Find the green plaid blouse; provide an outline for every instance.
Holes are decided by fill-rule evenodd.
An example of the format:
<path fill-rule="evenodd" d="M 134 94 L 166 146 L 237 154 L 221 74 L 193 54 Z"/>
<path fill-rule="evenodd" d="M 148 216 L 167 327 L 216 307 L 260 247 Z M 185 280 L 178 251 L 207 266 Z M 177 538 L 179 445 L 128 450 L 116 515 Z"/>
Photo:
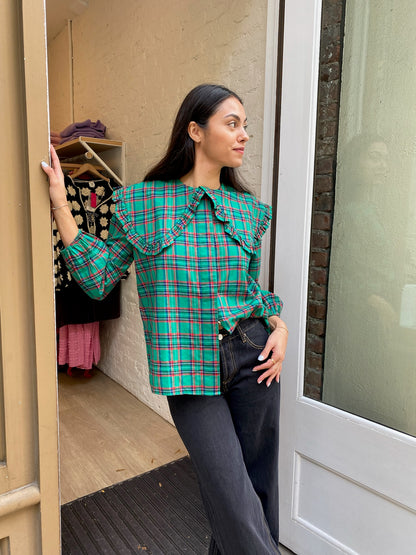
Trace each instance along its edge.
<path fill-rule="evenodd" d="M 134 260 L 141 314 L 144 327 L 152 392 L 166 395 L 185 394 L 220 395 L 220 376 L 218 322 L 231 332 L 240 318 L 265 317 L 280 313 L 283 304 L 278 296 L 261 289 L 257 281 L 260 267 L 261 238 L 270 223 L 271 208 L 249 194 L 236 192 L 232 187 L 222 185 L 218 191 L 206 187 L 192 188 L 178 181 L 139 183 L 114 192 L 116 209 L 111 221 L 107 243 L 80 230 L 72 244 L 62 251 L 69 270 L 87 294 L 96 300 L 105 297 Z"/>

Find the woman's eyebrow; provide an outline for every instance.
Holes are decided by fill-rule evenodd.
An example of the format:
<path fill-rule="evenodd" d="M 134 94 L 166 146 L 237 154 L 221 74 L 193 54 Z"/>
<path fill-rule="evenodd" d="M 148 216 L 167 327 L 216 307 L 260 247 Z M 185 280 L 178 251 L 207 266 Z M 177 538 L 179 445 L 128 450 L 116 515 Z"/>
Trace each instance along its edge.
<path fill-rule="evenodd" d="M 232 117 L 236 119 L 240 122 L 241 120 L 240 116 L 236 115 L 238 114 L 231 113 L 224 116 L 224 120 L 225 118 Z M 244 121 L 245 123 L 247 122 L 247 118 L 246 117 Z"/>

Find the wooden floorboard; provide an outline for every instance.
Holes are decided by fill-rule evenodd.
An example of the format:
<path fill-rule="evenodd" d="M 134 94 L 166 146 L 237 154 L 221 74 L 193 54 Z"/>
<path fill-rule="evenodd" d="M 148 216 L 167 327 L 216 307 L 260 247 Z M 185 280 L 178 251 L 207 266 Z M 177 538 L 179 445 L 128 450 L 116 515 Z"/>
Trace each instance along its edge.
<path fill-rule="evenodd" d="M 188 454 L 175 428 L 119 385 L 96 369 L 92 378 L 70 377 L 63 373 L 58 374 L 59 391 L 61 504 L 65 503 L 138 475 L 183 457 Z"/>

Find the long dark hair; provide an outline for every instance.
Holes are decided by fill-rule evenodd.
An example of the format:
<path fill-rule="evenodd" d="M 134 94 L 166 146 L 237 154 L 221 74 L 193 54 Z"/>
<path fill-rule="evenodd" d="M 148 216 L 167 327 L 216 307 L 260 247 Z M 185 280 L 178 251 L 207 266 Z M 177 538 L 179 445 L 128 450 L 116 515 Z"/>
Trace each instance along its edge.
<path fill-rule="evenodd" d="M 230 97 L 234 97 L 242 104 L 241 98 L 235 93 L 224 86 L 211 84 L 202 84 L 192 89 L 184 99 L 178 111 L 173 127 L 168 147 L 164 157 L 144 176 L 144 181 L 153 181 L 157 180 L 166 181 L 183 177 L 193 168 L 195 160 L 194 143 L 187 132 L 190 121 L 195 121 L 200 127 L 205 128 L 209 119 L 215 112 L 223 101 Z M 231 186 L 239 192 L 251 192 L 246 187 L 234 168 L 222 167 L 220 175 L 220 182 Z"/>

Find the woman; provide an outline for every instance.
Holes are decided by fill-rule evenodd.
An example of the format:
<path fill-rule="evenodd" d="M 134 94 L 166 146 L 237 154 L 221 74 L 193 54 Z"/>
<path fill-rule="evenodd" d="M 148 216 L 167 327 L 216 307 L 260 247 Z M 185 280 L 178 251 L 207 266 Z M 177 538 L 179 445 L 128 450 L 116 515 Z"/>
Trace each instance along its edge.
<path fill-rule="evenodd" d="M 244 190 L 234 170 L 241 166 L 247 137 L 246 116 L 240 97 L 224 87 L 215 85 L 200 85 L 189 93 L 179 109 L 165 157 L 146 175 L 144 182 L 115 192 L 116 209 L 107 243 L 78 231 L 67 202 L 59 162 L 52 147 L 52 167 L 42 164 L 49 178 L 53 214 L 66 249 L 62 253 L 71 272 L 90 296 L 101 299 L 108 293 L 134 259 L 147 348 L 151 388 L 156 393 L 167 395 L 171 414 L 196 468 L 203 500 L 213 533 L 209 552 L 230 555 L 278 553 L 278 469 L 279 379 L 287 341 L 287 328 L 279 316 L 282 304 L 278 296 L 260 289 L 257 281 L 260 265 L 260 242 L 271 217 L 271 210 Z"/>

